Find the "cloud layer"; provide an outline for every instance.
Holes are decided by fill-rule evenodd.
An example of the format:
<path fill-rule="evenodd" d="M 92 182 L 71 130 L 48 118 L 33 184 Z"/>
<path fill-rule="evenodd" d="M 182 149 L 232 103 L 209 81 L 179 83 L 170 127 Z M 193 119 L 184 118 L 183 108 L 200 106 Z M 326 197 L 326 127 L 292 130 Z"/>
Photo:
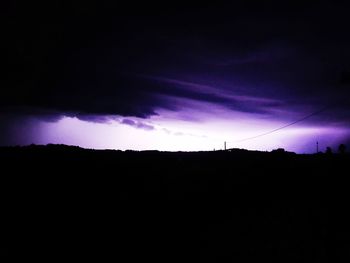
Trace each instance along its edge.
<path fill-rule="evenodd" d="M 50 122 L 58 122 L 64 117 L 76 117 L 81 120 L 96 123 L 108 123 L 121 115 L 120 124 L 151 132 L 155 127 L 142 120 L 158 116 L 164 112 L 188 121 L 204 121 L 202 112 L 219 112 L 214 109 L 220 108 L 220 118 L 253 118 L 280 121 L 287 124 L 327 106 L 327 111 L 307 120 L 307 124 L 346 126 L 350 117 L 350 108 L 348 98 L 350 94 L 348 82 L 341 81 L 342 72 L 350 71 L 350 38 L 347 21 L 349 4 L 324 1 L 310 1 L 300 5 L 291 0 L 280 3 L 276 1 L 235 1 L 231 3 L 203 4 L 199 5 L 186 3 L 186 8 L 179 2 L 170 6 L 148 2 L 136 7 L 132 4 L 91 4 L 80 2 L 56 4 L 47 1 L 39 4 L 20 3 L 10 5 L 5 11 L 2 55 L 5 59 L 5 78 L 0 80 L 0 113 L 41 119 Z M 12 126 L 3 117 L 1 126 Z"/>

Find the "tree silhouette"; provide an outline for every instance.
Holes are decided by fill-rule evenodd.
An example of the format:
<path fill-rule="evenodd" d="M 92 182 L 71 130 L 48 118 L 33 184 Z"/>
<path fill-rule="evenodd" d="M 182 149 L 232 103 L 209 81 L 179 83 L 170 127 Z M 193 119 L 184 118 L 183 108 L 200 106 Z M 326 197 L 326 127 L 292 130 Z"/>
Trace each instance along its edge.
<path fill-rule="evenodd" d="M 331 147 L 327 147 L 326 150 L 326 154 L 332 154 L 332 150 Z"/>
<path fill-rule="evenodd" d="M 344 144 L 340 144 L 338 148 L 338 152 L 341 154 L 344 154 L 346 151 L 346 146 Z"/>

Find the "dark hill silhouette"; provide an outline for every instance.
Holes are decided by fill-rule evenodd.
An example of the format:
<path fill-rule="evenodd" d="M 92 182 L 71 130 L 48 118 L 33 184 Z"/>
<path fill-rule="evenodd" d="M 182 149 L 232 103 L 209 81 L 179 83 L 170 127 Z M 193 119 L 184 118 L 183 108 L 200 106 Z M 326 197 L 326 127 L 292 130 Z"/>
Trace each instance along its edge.
<path fill-rule="evenodd" d="M 348 249 L 350 230 L 347 210 L 349 199 L 349 182 L 348 175 L 350 156 L 346 154 L 331 154 L 300 155 L 279 150 L 270 153 L 231 149 L 227 151 L 203 152 L 115 151 L 99 151 L 61 145 L 14 147 L 0 148 L 2 209 L 5 251 L 13 261 L 33 259 L 37 261 L 57 259 L 86 259 L 102 261 L 109 259 L 125 262 L 151 261 L 156 262 L 225 262 L 234 260 L 240 262 L 258 262 L 265 260 L 272 262 L 336 262 L 349 258 Z"/>

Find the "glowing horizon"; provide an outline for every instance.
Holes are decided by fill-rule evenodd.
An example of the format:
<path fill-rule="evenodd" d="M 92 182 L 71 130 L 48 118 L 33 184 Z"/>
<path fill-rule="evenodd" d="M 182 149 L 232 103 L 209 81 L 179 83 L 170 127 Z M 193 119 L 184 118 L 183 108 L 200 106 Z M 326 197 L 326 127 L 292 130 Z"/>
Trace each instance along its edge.
<path fill-rule="evenodd" d="M 232 103 L 236 102 L 233 108 L 228 101 L 222 104 L 215 101 L 211 102 L 165 95 L 160 98 L 173 106 L 172 110 L 161 107 L 156 108 L 154 114 L 144 117 L 113 115 L 100 115 L 54 113 L 46 116 L 38 114 L 28 115 L 18 119 L 11 116 L 7 118 L 16 122 L 11 124 L 11 140 L 7 140 L 8 145 L 49 144 L 63 144 L 95 149 L 137 150 L 180 151 L 207 151 L 223 149 L 225 141 L 228 148 L 238 148 L 250 150 L 269 151 L 279 148 L 298 153 L 314 153 L 316 149 L 316 142 L 319 142 L 319 150 L 323 151 L 329 146 L 335 149 L 341 143 L 346 143 L 350 134 L 350 130 L 344 122 L 326 122 L 323 114 L 309 114 L 315 111 L 315 107 L 303 106 L 292 106 L 277 100 L 251 96 L 236 96 Z M 293 123 L 295 124 L 277 131 L 276 129 Z M 312 116 L 306 120 L 305 116 Z M 295 123 L 299 119 L 304 121 Z M 265 134 L 271 131 L 275 131 L 270 134 Z M 216 94 L 210 93 L 214 98 Z"/>
<path fill-rule="evenodd" d="M 20 143 L 21 145 L 36 144 L 44 145 L 49 144 L 62 144 L 71 145 L 94 149 L 139 150 L 180 151 L 206 151 L 223 149 L 225 140 L 228 148 L 238 148 L 250 150 L 269 151 L 280 148 L 299 153 L 314 153 L 317 140 L 321 151 L 330 145 L 334 147 L 348 136 L 349 130 L 342 127 L 328 127 L 312 125 L 303 125 L 299 124 L 262 137 L 241 142 L 241 140 L 264 133 L 286 123 L 278 121 L 251 119 L 236 121 L 232 121 L 222 118 L 212 119 L 208 118 L 204 121 L 193 121 L 167 118 L 158 115 L 147 119 L 143 119 L 132 117 L 112 116 L 106 116 L 107 121 L 96 122 L 78 119 L 77 117 L 63 117 L 57 121 L 51 122 L 43 120 L 36 120 L 31 127 L 33 136 L 25 142 Z"/>

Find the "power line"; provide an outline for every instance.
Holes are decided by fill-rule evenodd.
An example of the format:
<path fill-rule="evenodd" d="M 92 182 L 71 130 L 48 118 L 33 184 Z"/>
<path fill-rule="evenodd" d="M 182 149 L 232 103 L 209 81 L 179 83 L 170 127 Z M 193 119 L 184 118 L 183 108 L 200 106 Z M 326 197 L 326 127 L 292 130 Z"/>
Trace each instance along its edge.
<path fill-rule="evenodd" d="M 323 108 L 304 117 L 293 122 L 283 126 L 267 132 L 251 137 L 246 138 L 241 140 L 235 141 L 236 143 L 238 142 L 242 142 L 258 138 L 264 136 L 268 135 L 275 132 L 283 129 L 288 127 L 305 120 L 324 111 L 330 107 L 331 106 L 327 106 Z"/>

